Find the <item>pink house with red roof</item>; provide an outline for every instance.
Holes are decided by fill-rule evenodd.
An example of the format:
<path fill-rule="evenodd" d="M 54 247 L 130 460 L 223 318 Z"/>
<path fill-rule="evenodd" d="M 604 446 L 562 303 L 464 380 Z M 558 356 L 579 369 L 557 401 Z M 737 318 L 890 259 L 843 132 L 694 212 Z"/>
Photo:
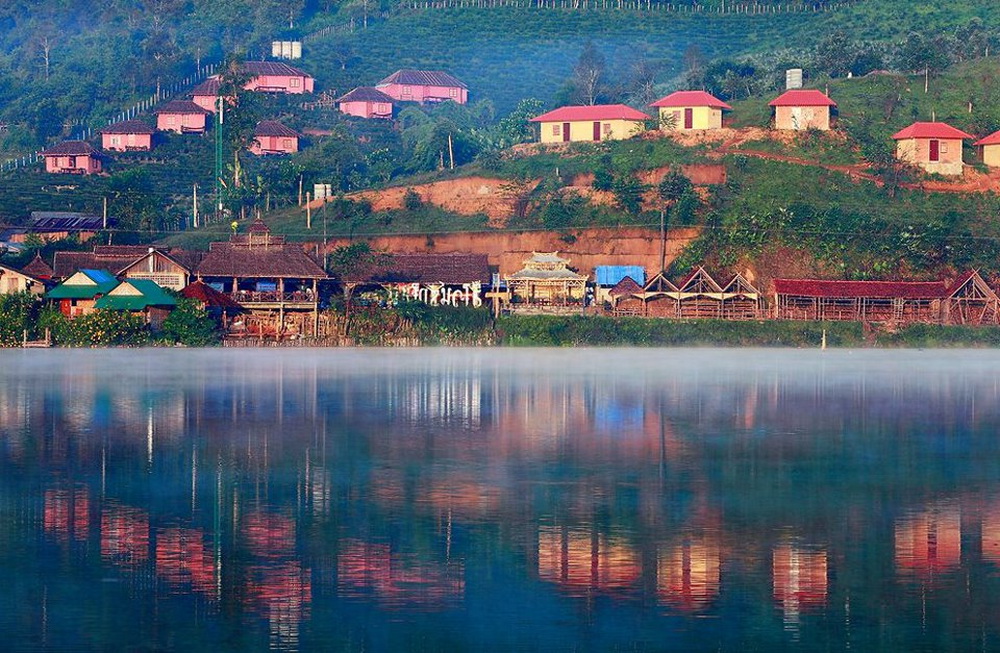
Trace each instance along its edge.
<path fill-rule="evenodd" d="M 422 103 L 434 103 L 446 101 L 453 101 L 459 104 L 466 104 L 468 100 L 468 88 L 466 84 L 452 75 L 442 71 L 432 71 L 405 69 L 401 69 L 380 81 L 375 88 L 398 101 L 410 101 Z"/>
<path fill-rule="evenodd" d="M 722 128 L 723 118 L 723 111 L 732 109 L 729 105 L 710 94 L 703 91 L 677 91 L 656 101 L 649 106 L 659 108 L 659 117 L 660 129 L 664 131 L 680 131 L 714 129 Z"/>
<path fill-rule="evenodd" d="M 282 62 L 249 61 L 242 64 L 242 70 L 252 78 L 244 88 L 253 91 L 292 94 L 310 93 L 314 92 L 314 78 L 299 69 Z"/>
<path fill-rule="evenodd" d="M 774 109 L 775 118 L 774 123 L 775 129 L 782 130 L 796 130 L 801 131 L 815 129 L 826 131 L 830 129 L 831 121 L 831 110 L 837 106 L 835 102 L 819 90 L 794 89 L 787 91 L 768 104 Z"/>
<path fill-rule="evenodd" d="M 961 175 L 964 167 L 962 159 L 963 139 L 974 137 L 969 134 L 942 122 L 915 122 L 892 136 L 897 141 L 896 158 L 901 161 L 921 168 L 930 173 L 946 175 Z"/>
<path fill-rule="evenodd" d="M 172 131 L 178 133 L 202 133 L 206 131 L 207 117 L 210 112 L 191 101 L 185 100 L 173 100 L 165 103 L 154 112 L 157 116 L 157 129 L 164 131 Z"/>
<path fill-rule="evenodd" d="M 344 114 L 368 119 L 375 118 L 392 119 L 394 98 L 374 87 L 358 87 L 347 93 L 336 100 L 339 110 Z"/>
<path fill-rule="evenodd" d="M 1000 167 L 1000 131 L 997 131 L 975 142 L 976 146 L 980 147 L 983 163 L 990 167 Z"/>
<path fill-rule="evenodd" d="M 535 117 L 530 122 L 540 123 L 540 143 L 575 142 L 590 142 L 606 140 L 620 140 L 629 138 L 645 131 L 645 121 L 652 119 L 648 115 L 621 103 L 611 105 L 583 105 L 562 107 Z"/>
<path fill-rule="evenodd" d="M 98 173 L 102 171 L 102 162 L 100 153 L 89 143 L 85 141 L 66 141 L 40 153 L 45 160 L 45 171 L 51 173 L 64 173 L 87 174 Z"/>
<path fill-rule="evenodd" d="M 276 121 L 266 120 L 259 122 L 254 131 L 254 141 L 249 150 L 256 155 L 277 154 L 291 154 L 298 151 L 299 135 L 296 131 Z"/>

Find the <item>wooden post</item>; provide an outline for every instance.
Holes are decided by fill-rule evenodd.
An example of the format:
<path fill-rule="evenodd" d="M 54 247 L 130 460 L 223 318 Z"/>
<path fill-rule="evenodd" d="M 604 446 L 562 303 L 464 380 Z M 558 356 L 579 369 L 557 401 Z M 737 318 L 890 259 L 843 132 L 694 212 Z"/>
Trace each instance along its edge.
<path fill-rule="evenodd" d="M 455 164 L 454 159 L 453 144 L 452 135 L 450 132 L 448 135 L 448 144 L 450 165 L 450 169 L 454 171 Z"/>
<path fill-rule="evenodd" d="M 660 210 L 660 236 L 661 240 L 660 263 L 660 271 L 664 271 L 665 267 L 666 242 L 665 221 L 665 210 Z"/>
<path fill-rule="evenodd" d="M 108 225 L 107 220 L 107 199 L 106 195 L 103 199 L 102 227 L 102 228 L 106 230 Z"/>
<path fill-rule="evenodd" d="M 311 199 L 311 195 L 308 191 L 306 194 L 306 207 L 307 225 L 307 229 L 311 230 L 311 207 L 310 203 Z"/>
<path fill-rule="evenodd" d="M 195 183 L 193 187 L 193 227 L 197 229 L 199 226 L 198 205 L 197 194 L 197 184 Z"/>
<path fill-rule="evenodd" d="M 298 205 L 301 206 L 303 197 L 303 175 L 300 174 L 298 193 Z"/>

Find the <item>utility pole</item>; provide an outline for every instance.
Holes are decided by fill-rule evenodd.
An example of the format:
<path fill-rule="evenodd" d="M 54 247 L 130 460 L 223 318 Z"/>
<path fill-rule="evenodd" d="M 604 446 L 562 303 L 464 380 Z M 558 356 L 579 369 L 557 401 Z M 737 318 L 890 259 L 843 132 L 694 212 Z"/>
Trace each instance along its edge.
<path fill-rule="evenodd" d="M 448 135 L 448 144 L 450 164 L 450 170 L 454 170 L 455 165 L 454 161 L 453 142 L 451 132 Z"/>
<path fill-rule="evenodd" d="M 303 176 L 301 173 L 300 175 L 298 193 L 298 205 L 302 207 L 303 195 Z"/>
<path fill-rule="evenodd" d="M 311 206 L 310 202 L 311 200 L 311 196 L 310 192 L 306 192 L 306 207 L 307 225 L 307 229 L 311 230 Z"/>
<path fill-rule="evenodd" d="M 105 231 L 108 227 L 107 204 L 107 199 L 106 195 L 103 199 L 102 223 L 102 227 Z"/>
<path fill-rule="evenodd" d="M 197 193 L 197 184 L 193 184 L 193 226 L 196 230 L 199 226 L 198 206 Z"/>
<path fill-rule="evenodd" d="M 221 95 L 217 100 L 218 106 L 215 141 L 215 187 L 217 216 L 221 218 L 223 211 L 222 180 L 222 162 L 223 140 L 224 107 L 225 103 L 224 99 Z"/>
<path fill-rule="evenodd" d="M 660 260 L 660 271 L 665 270 L 666 240 L 665 217 L 666 211 L 661 208 L 660 215 L 660 237 L 661 241 Z"/>

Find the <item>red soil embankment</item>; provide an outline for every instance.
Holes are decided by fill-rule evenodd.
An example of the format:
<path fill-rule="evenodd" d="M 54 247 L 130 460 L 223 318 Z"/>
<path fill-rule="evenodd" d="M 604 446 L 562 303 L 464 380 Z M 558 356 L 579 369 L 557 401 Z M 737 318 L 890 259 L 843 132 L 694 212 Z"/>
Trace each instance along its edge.
<path fill-rule="evenodd" d="M 641 265 L 649 271 L 659 270 L 661 245 L 658 231 L 635 227 L 572 230 L 568 239 L 567 232 L 538 231 L 526 232 L 470 232 L 446 234 L 401 236 L 380 236 L 367 239 L 374 249 L 394 253 L 486 253 L 491 266 L 496 266 L 501 274 L 506 275 L 521 269 L 524 261 L 533 251 L 556 252 L 570 260 L 570 266 L 582 274 L 592 274 L 595 265 Z M 666 266 L 700 233 L 697 228 L 671 229 L 667 235 Z M 329 240 L 328 250 L 351 243 L 347 237 Z"/>

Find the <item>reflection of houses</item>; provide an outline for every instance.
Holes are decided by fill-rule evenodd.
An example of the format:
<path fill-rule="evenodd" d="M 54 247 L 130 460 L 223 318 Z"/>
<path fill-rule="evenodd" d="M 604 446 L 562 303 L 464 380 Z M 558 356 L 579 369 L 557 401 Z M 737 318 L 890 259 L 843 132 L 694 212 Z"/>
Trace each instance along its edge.
<path fill-rule="evenodd" d="M 638 553 L 623 539 L 609 536 L 588 528 L 569 528 L 558 526 L 540 526 L 538 536 L 538 572 L 541 579 L 552 582 L 573 593 L 585 594 L 592 590 L 617 591 L 631 588 L 641 576 L 641 563 Z"/>
<path fill-rule="evenodd" d="M 910 576 L 927 577 L 957 569 L 961 563 L 961 512 L 957 504 L 943 503 L 928 508 L 918 513 L 907 515 L 898 520 L 895 527 L 894 558 L 898 573 L 905 577 Z"/>
<path fill-rule="evenodd" d="M 151 536 L 151 530 L 148 514 L 135 508 L 109 504 L 103 509 L 101 515 L 101 524 L 100 547 L 102 557 L 117 564 L 131 565 L 148 561 Z"/>
<path fill-rule="evenodd" d="M 367 277 L 366 282 L 379 285 L 388 290 L 391 295 L 424 302 L 431 305 L 478 306 L 482 305 L 481 288 L 489 283 L 490 275 L 487 254 L 436 254 L 414 253 L 410 254 L 393 254 L 387 257 L 387 261 Z"/>
<path fill-rule="evenodd" d="M 200 254 L 177 249 L 142 246 L 123 246 L 105 245 L 95 247 L 91 252 L 76 252 L 60 251 L 55 254 L 54 263 L 54 277 L 64 278 L 81 269 L 94 269 L 105 270 L 115 276 L 131 279 L 145 279 L 153 281 L 162 287 L 180 291 L 190 282 L 192 268 Z"/>
<path fill-rule="evenodd" d="M 73 274 L 47 293 L 46 298 L 58 304 L 62 314 L 67 317 L 72 318 L 92 312 L 98 299 L 112 290 L 118 284 L 118 280 L 107 271 L 84 269 Z"/>
<path fill-rule="evenodd" d="M 773 597 L 782 610 L 786 627 L 797 627 L 801 612 L 824 607 L 828 596 L 828 557 L 826 551 L 805 549 L 793 544 L 781 544 L 774 548 L 772 558 Z"/>
<path fill-rule="evenodd" d="M 66 141 L 40 153 L 45 160 L 45 171 L 51 173 L 62 173 L 87 174 L 102 172 L 102 161 L 100 153 L 86 141 Z"/>
<path fill-rule="evenodd" d="M 342 113 L 363 118 L 379 118 L 392 119 L 394 98 L 374 87 L 358 87 L 347 93 L 336 100 L 339 109 Z"/>
<path fill-rule="evenodd" d="M 85 486 L 75 486 L 67 489 L 49 489 L 45 491 L 43 503 L 43 527 L 46 532 L 64 540 L 71 539 L 81 541 L 86 540 L 88 535 L 91 505 L 89 493 Z"/>
<path fill-rule="evenodd" d="M 508 288 L 512 292 L 514 300 L 530 304 L 581 304 L 584 298 L 587 277 L 571 271 L 568 267 L 569 259 L 560 258 L 557 252 L 547 253 L 533 252 L 532 256 L 524 261 L 524 268 L 504 278 Z"/>
<path fill-rule="evenodd" d="M 628 139 L 645 131 L 645 121 L 650 120 L 650 116 L 623 104 L 610 105 L 564 106 L 535 117 L 530 120 L 540 124 L 540 143 L 577 142 L 587 142 Z"/>
<path fill-rule="evenodd" d="M 212 242 L 208 253 L 196 269 L 197 276 L 220 290 L 229 291 L 233 299 L 250 312 L 244 323 L 246 335 L 270 335 L 315 334 L 318 328 L 318 281 L 328 277 L 322 267 L 306 254 L 301 245 L 287 243 L 284 236 L 273 235 L 263 221 L 258 218 L 250 226 L 247 233 L 233 234 L 229 242 Z"/>
<path fill-rule="evenodd" d="M 983 559 L 996 565 L 1000 565 L 1000 507 L 995 503 L 986 509 L 982 517 L 981 526 L 981 549 Z"/>
<path fill-rule="evenodd" d="M 738 320 L 759 319 L 762 315 L 762 298 L 758 290 L 741 274 L 737 273 L 724 284 L 719 284 L 703 267 L 698 267 L 675 285 L 661 272 L 649 280 L 638 292 L 634 285 L 624 281 L 612 291 L 612 307 L 615 314 L 684 319 L 699 319 L 708 318 Z"/>
<path fill-rule="evenodd" d="M 153 146 L 152 138 L 155 130 L 142 120 L 132 119 L 113 124 L 100 130 L 102 137 L 102 146 L 103 150 L 122 151 L 150 151 Z"/>
<path fill-rule="evenodd" d="M 911 323 L 978 324 L 997 324 L 999 298 L 976 271 L 969 271 L 949 285 L 944 282 L 834 281 L 801 279 L 774 279 L 776 316 L 779 319 L 871 321 Z"/>
<path fill-rule="evenodd" d="M 249 148 L 252 153 L 257 155 L 278 154 L 291 154 L 299 151 L 299 133 L 275 120 L 263 120 L 258 123 L 254 131 L 254 141 Z"/>
<path fill-rule="evenodd" d="M 201 530 L 179 527 L 171 527 L 157 531 L 155 557 L 157 575 L 172 585 L 192 590 L 201 594 L 214 597 L 218 594 L 219 579 L 212 549 L 206 544 L 204 534 Z"/>
<path fill-rule="evenodd" d="M 154 282 L 146 279 L 127 279 L 96 300 L 93 308 L 97 309 L 127 312 L 142 316 L 146 323 L 152 326 L 154 330 L 159 328 L 168 315 L 177 305 L 176 299 L 168 294 L 158 285 Z"/>
<path fill-rule="evenodd" d="M 657 577 L 657 591 L 661 600 L 673 606 L 690 611 L 703 611 L 720 592 L 720 572 L 722 560 L 721 546 L 711 539 L 703 537 L 686 539 L 681 543 L 658 552 Z"/>
<path fill-rule="evenodd" d="M 376 86 L 379 91 L 399 101 L 409 101 L 423 103 L 436 103 L 450 100 L 459 104 L 466 104 L 468 99 L 468 88 L 465 83 L 453 76 L 443 71 L 432 71 L 403 69 L 397 71 L 380 81 Z"/>
<path fill-rule="evenodd" d="M 941 122 L 916 122 L 892 135 L 896 142 L 896 158 L 901 161 L 921 168 L 927 172 L 945 175 L 961 175 L 963 171 L 963 140 L 974 136 Z"/>
<path fill-rule="evenodd" d="M 819 90 L 792 89 L 787 91 L 768 104 L 774 109 L 774 125 L 777 130 L 795 130 L 802 131 L 814 129 L 821 130 L 829 130 L 831 123 L 831 110 L 837 106 L 835 102 Z"/>
<path fill-rule="evenodd" d="M 439 564 L 419 560 L 413 557 L 394 554 L 388 544 L 379 544 L 352 539 L 342 540 L 337 560 L 338 591 L 342 596 L 364 598 L 374 595 L 380 604 L 389 609 L 443 609 L 459 602 L 465 597 L 464 565 L 459 562 L 450 562 Z"/>

